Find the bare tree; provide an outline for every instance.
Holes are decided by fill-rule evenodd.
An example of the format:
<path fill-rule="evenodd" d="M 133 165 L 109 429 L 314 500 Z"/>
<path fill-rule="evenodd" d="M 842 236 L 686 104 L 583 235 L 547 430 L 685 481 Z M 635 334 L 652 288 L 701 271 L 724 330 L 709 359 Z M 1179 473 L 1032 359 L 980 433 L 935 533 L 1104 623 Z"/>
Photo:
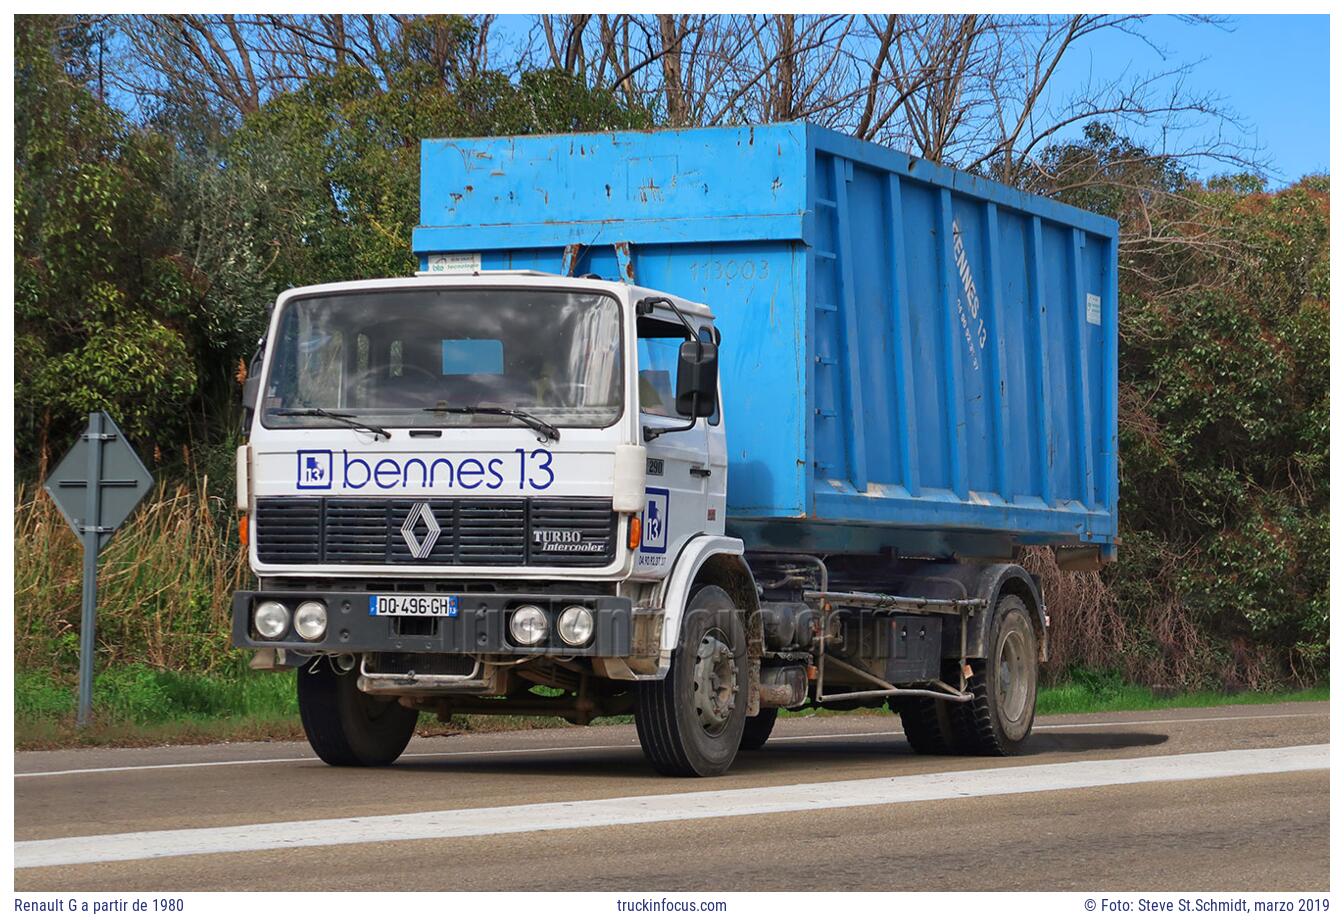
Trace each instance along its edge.
<path fill-rule="evenodd" d="M 566 72 L 650 112 L 657 123 L 675 127 L 803 120 L 1042 191 L 1052 186 L 1046 150 L 1095 121 L 1144 137 L 1161 130 L 1159 156 L 1190 160 L 1204 158 L 1255 169 L 1254 152 L 1235 143 L 1240 128 L 1216 97 L 1184 91 L 1189 64 L 1064 87 L 1060 78 L 1063 63 L 1102 33 L 1127 36 L 1139 48 L 1145 41 L 1142 16 L 1092 14 L 1045 16 L 891 14 L 883 15 L 595 14 L 535 15 L 516 56 L 493 48 L 494 17 L 316 14 L 282 15 L 193 14 L 113 17 L 122 54 L 112 78 L 119 90 L 145 107 L 206 106 L 226 125 L 244 117 L 272 96 L 342 67 L 361 67 L 387 86 L 393 69 L 412 59 L 431 65 L 450 89 L 486 73 L 545 68 Z"/>
<path fill-rule="evenodd" d="M 1085 123 L 1098 120 L 1139 131 L 1165 126 L 1173 139 L 1194 123 L 1236 127 L 1217 100 L 1180 91 L 1185 65 L 1066 90 L 1060 83 L 1061 63 L 1102 32 L 1128 35 L 1138 48 L 1145 42 L 1140 15 L 1017 16 L 896 14 L 859 16 L 777 14 L 769 16 L 663 14 L 538 16 L 531 63 L 583 75 L 594 86 L 613 89 L 653 111 L 661 122 L 675 126 L 805 119 L 939 161 L 987 173 L 1017 185 L 1039 181 L 1042 150 L 1061 137 L 1075 136 Z M 1255 164 L 1227 135 L 1220 142 L 1160 150 L 1165 157 L 1225 157 L 1227 162 Z"/>
<path fill-rule="evenodd" d="M 475 77 L 496 66 L 490 55 L 489 39 L 494 15 L 463 17 L 384 15 L 310 14 L 284 15 L 183 14 L 179 15 L 123 15 L 112 18 L 118 41 L 118 62 L 113 79 L 119 90 L 135 101 L 143 112 L 172 107 L 205 107 L 229 123 L 245 117 L 276 94 L 295 89 L 315 77 L 346 67 L 362 68 L 386 86 L 394 69 L 413 59 L 425 62 L 452 85 Z"/>
<path fill-rule="evenodd" d="M 152 100 L 164 105 L 208 100 L 219 109 L 242 116 L 257 110 L 272 77 L 255 59 L 257 47 L 250 39 L 254 32 L 234 16 L 176 15 L 118 17 L 117 22 L 125 53 L 113 81 L 139 100 Z"/>
<path fill-rule="evenodd" d="M 583 74 L 586 70 L 584 32 L 595 17 L 591 14 L 575 14 L 571 15 L 543 15 L 536 18 L 545 39 L 551 67 L 574 74 Z"/>

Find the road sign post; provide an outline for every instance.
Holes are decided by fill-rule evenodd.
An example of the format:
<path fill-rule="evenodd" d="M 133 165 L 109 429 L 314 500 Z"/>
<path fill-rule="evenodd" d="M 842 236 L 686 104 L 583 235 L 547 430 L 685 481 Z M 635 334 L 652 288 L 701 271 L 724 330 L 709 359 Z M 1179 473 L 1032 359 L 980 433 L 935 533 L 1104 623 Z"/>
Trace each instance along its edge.
<path fill-rule="evenodd" d="M 81 437 L 88 442 L 87 457 L 87 478 L 82 532 L 83 554 L 83 573 L 77 725 L 84 726 L 89 720 L 92 704 L 93 665 L 95 650 L 95 629 L 97 598 L 97 560 L 99 549 L 99 534 L 96 528 L 100 518 L 102 487 L 87 487 L 87 483 L 101 485 L 102 479 L 103 412 L 90 413 L 88 429 Z"/>
<path fill-rule="evenodd" d="M 44 486 L 83 545 L 83 573 L 77 725 L 86 726 L 91 715 L 93 683 L 97 597 L 97 560 L 99 552 L 153 486 L 153 479 L 112 419 L 103 412 L 90 412 L 88 426 L 75 444 L 55 468 Z"/>

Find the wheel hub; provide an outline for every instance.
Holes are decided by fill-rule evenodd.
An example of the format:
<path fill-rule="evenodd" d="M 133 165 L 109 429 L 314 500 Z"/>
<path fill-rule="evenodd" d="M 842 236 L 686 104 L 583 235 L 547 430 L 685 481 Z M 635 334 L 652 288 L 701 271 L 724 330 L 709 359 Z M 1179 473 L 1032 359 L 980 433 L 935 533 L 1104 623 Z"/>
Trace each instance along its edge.
<path fill-rule="evenodd" d="M 1021 719 L 1027 706 L 1028 687 L 1029 683 L 1027 669 L 1031 666 L 1022 636 L 1017 633 L 1009 633 L 1002 646 L 997 670 L 999 698 L 1001 702 L 1001 711 L 1009 722 L 1016 722 Z"/>
<path fill-rule="evenodd" d="M 696 653 L 694 673 L 694 699 L 696 711 L 702 726 L 707 733 L 713 735 L 721 732 L 733 713 L 738 689 L 738 677 L 737 664 L 731 649 L 717 633 L 707 633 L 702 639 Z"/>

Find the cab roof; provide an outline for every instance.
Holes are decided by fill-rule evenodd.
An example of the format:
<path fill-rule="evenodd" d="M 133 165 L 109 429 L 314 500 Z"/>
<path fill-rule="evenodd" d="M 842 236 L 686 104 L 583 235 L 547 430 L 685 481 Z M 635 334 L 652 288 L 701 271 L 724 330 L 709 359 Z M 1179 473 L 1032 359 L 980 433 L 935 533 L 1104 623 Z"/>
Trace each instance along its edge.
<path fill-rule="evenodd" d="M 647 297 L 667 298 L 689 315 L 712 320 L 714 315 L 707 305 L 661 291 L 611 280 L 567 276 L 527 270 L 482 270 L 460 273 L 419 274 L 409 277 L 358 280 L 305 286 L 285 290 L 277 300 L 277 306 L 290 299 L 364 291 L 429 288 L 509 286 L 514 288 L 520 284 L 542 288 L 586 289 L 605 293 L 634 302 Z"/>

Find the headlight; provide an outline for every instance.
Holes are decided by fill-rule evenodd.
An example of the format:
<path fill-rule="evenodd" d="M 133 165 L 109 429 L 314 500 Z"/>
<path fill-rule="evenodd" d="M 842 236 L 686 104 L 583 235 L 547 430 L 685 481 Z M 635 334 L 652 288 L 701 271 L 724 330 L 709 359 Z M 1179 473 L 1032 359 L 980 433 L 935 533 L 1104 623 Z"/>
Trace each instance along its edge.
<path fill-rule="evenodd" d="M 545 640 L 548 632 L 546 614 L 539 607 L 532 605 L 525 605 L 516 609 L 510 617 L 509 628 L 512 637 L 517 644 L 524 645 L 539 645 Z"/>
<path fill-rule="evenodd" d="M 299 605 L 296 612 L 294 622 L 296 632 L 304 639 L 310 641 L 316 641 L 324 636 L 327 626 L 327 610 L 324 604 L 318 601 L 307 601 Z"/>
<path fill-rule="evenodd" d="M 285 634 L 289 625 L 289 611 L 285 605 L 277 601 L 264 601 L 257 605 L 254 611 L 254 626 L 258 634 L 266 639 L 274 640 L 279 638 Z"/>
<path fill-rule="evenodd" d="M 565 609 L 558 618 L 557 629 L 560 636 L 565 643 L 572 646 L 581 646 L 587 644 L 592 637 L 593 633 L 594 621 L 592 613 L 586 608 L 579 606 L 572 606 Z"/>

